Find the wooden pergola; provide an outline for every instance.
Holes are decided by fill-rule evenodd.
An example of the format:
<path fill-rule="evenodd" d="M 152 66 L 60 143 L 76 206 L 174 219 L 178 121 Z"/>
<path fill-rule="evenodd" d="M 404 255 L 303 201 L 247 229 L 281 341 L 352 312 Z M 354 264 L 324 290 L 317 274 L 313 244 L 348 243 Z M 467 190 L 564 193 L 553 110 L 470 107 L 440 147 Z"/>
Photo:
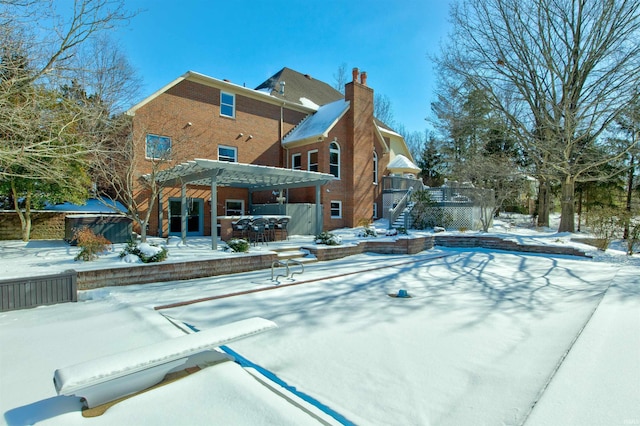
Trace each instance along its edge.
<path fill-rule="evenodd" d="M 195 186 L 208 186 L 211 190 L 211 207 L 212 249 L 217 250 L 217 236 L 215 230 L 217 219 L 217 187 L 235 187 L 248 189 L 250 194 L 255 191 L 276 190 L 281 191 L 285 189 L 315 186 L 317 234 L 322 231 L 321 186 L 335 179 L 333 175 L 323 173 L 266 166 L 202 159 L 196 159 L 175 166 L 157 173 L 155 177 L 156 181 L 164 187 L 171 186 L 181 186 L 181 235 L 184 242 L 186 240 L 187 228 L 187 204 L 186 189 L 188 185 Z M 150 179 L 151 175 L 145 175 L 145 179 Z"/>

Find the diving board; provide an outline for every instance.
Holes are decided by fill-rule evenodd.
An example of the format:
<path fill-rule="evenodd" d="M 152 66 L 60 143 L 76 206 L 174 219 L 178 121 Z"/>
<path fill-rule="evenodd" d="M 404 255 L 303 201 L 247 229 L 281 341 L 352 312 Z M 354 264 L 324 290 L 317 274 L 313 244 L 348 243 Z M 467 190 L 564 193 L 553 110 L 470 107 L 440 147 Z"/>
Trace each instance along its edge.
<path fill-rule="evenodd" d="M 80 397 L 88 409 L 143 390 L 161 382 L 166 374 L 182 370 L 208 359 L 212 361 L 221 360 L 221 353 L 212 349 L 245 338 L 252 336 L 277 327 L 274 322 L 258 317 L 254 317 L 150 345 L 111 355 L 55 370 L 53 381 L 58 395 L 73 396 Z"/>

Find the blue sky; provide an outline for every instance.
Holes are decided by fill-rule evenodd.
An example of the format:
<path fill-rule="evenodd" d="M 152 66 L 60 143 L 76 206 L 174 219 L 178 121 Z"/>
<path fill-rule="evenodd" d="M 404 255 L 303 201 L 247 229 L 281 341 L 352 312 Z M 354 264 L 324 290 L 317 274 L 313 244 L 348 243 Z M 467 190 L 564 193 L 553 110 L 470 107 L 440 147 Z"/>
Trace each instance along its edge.
<path fill-rule="evenodd" d="M 421 131 L 429 126 L 425 119 L 429 112 L 435 86 L 433 65 L 428 56 L 436 53 L 449 28 L 447 0 L 364 0 L 354 1 L 332 0 L 273 0 L 269 1 L 247 0 L 218 1 L 214 0 L 134 0 L 127 3 L 128 8 L 141 10 L 126 27 L 118 28 L 116 36 L 129 59 L 144 81 L 140 96 L 146 97 L 189 70 L 254 88 L 285 66 L 333 85 L 336 72 L 341 64 L 346 63 L 349 79 L 353 66 L 368 73 L 368 85 L 391 100 L 395 120 L 411 131 Z"/>

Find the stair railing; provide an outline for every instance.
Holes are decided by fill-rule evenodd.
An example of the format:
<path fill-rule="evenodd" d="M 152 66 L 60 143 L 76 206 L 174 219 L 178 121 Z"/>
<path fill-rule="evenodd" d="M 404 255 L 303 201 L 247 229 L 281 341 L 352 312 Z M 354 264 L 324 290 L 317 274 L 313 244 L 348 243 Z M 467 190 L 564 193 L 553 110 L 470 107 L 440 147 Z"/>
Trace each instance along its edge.
<path fill-rule="evenodd" d="M 396 206 L 389 209 L 389 222 L 388 227 L 390 230 L 393 226 L 393 224 L 404 210 L 406 207 L 413 191 L 413 187 L 409 187 L 407 191 L 396 205 Z"/>

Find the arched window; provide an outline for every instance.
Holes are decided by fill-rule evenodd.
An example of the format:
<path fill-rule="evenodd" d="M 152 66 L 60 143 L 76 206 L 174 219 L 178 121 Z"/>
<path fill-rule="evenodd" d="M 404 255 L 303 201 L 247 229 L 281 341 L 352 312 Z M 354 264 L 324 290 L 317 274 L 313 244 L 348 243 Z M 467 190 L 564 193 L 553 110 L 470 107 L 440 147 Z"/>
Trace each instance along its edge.
<path fill-rule="evenodd" d="M 329 144 L 329 150 L 330 174 L 334 175 L 336 178 L 340 178 L 340 148 L 337 142 L 334 141 Z"/>
<path fill-rule="evenodd" d="M 373 183 L 376 184 L 378 183 L 378 157 L 376 152 L 374 150 L 373 155 Z"/>

